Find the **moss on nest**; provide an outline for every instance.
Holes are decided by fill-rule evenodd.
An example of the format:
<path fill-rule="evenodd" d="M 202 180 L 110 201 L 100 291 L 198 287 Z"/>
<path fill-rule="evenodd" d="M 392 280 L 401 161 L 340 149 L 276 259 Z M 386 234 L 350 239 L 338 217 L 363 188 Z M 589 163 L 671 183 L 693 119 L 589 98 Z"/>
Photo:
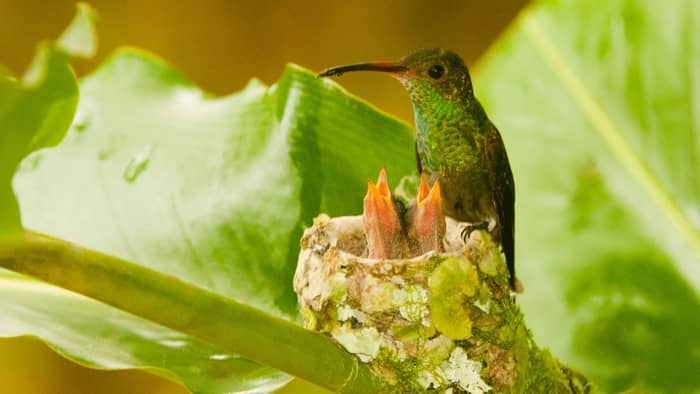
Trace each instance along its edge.
<path fill-rule="evenodd" d="M 414 258 L 381 260 L 361 257 L 365 249 L 361 216 L 332 219 L 324 215 L 318 218 L 302 239 L 302 248 L 294 282 L 306 327 L 327 334 L 372 368 L 386 383 L 385 392 L 467 392 L 472 393 L 497 392 L 591 392 L 590 384 L 571 385 L 571 376 L 580 377 L 534 344 L 509 287 L 507 269 L 499 248 L 486 232 L 474 232 L 466 241 L 461 238 L 462 224 L 447 218 L 447 229 L 443 244 L 444 253 L 430 252 Z"/>

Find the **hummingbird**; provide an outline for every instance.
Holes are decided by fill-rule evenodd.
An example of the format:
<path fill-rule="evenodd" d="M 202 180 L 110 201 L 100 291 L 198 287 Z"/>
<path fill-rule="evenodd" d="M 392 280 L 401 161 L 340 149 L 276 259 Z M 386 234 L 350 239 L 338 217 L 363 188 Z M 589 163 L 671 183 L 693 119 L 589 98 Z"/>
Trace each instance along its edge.
<path fill-rule="evenodd" d="M 367 193 L 363 202 L 363 223 L 367 244 L 367 257 L 373 259 L 402 258 L 408 253 L 408 246 L 403 219 L 405 210 L 402 204 L 392 196 L 387 179 L 386 171 L 382 167 L 376 185 L 372 180 L 368 181 Z"/>
<path fill-rule="evenodd" d="M 435 181 L 431 188 L 430 187 L 425 173 L 422 173 L 415 201 L 410 204 L 405 211 L 405 221 L 407 225 L 407 237 L 409 244 L 409 249 L 413 255 L 420 255 L 430 251 L 442 252 L 442 241 L 446 232 L 446 225 L 440 186 L 439 181 Z"/>
<path fill-rule="evenodd" d="M 513 290 L 521 291 L 521 284 L 516 280 L 514 256 L 515 185 L 505 146 L 499 131 L 490 120 L 474 94 L 470 74 L 463 60 L 455 52 L 440 48 L 416 50 L 398 61 L 366 62 L 332 67 L 318 73 L 319 77 L 339 76 L 347 72 L 364 71 L 384 72 L 396 78 L 406 88 L 413 105 L 416 135 L 415 150 L 418 174 L 426 174 L 430 183 L 439 182 L 444 213 L 457 220 L 471 223 L 462 231 L 465 238 L 475 229 L 486 229 L 502 247 L 510 275 L 510 285 Z"/>

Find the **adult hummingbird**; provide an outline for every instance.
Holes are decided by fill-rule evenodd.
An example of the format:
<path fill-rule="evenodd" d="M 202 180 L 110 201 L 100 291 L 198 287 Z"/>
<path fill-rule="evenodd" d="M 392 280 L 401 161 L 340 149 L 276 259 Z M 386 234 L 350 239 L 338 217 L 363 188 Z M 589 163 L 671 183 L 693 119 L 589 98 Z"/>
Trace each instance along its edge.
<path fill-rule="evenodd" d="M 514 251 L 514 216 L 515 186 L 505 146 L 498 130 L 489 119 L 481 105 L 474 95 L 470 74 L 462 59 L 454 52 L 439 48 L 418 50 L 397 61 L 359 63 L 329 68 L 320 73 L 320 77 L 336 76 L 355 71 L 374 71 L 387 73 L 399 80 L 408 92 L 413 105 L 416 131 L 415 153 L 419 173 L 426 173 L 431 184 L 439 180 L 445 214 L 458 220 L 471 223 L 463 232 L 464 237 L 475 229 L 487 229 L 502 246 L 510 274 L 511 288 L 520 290 L 515 274 Z"/>

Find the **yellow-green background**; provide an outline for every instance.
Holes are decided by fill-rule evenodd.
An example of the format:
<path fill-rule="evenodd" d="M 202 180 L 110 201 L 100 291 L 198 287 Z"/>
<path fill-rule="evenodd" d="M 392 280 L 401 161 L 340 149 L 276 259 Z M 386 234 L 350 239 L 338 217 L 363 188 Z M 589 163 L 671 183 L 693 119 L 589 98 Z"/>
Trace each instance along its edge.
<path fill-rule="evenodd" d="M 240 90 L 252 76 L 272 84 L 280 75 L 286 62 L 294 62 L 315 70 L 338 64 L 366 60 L 395 59 L 417 47 L 440 46 L 456 50 L 472 65 L 524 5 L 525 0 L 479 1 L 475 0 L 417 1 L 396 0 L 382 1 L 279 1 L 265 0 L 251 1 L 217 0 L 195 1 L 135 0 L 97 0 L 90 2 L 100 13 L 99 25 L 100 51 L 95 59 L 75 63 L 79 76 L 89 72 L 115 47 L 127 45 L 143 48 L 156 53 L 174 65 L 198 85 L 215 94 L 223 94 Z M 187 391 L 179 385 L 139 371 L 96 371 L 81 367 L 58 356 L 36 339 L 0 339 L 0 393 L 182 393 Z M 38 41 L 58 36 L 74 14 L 74 2 L 70 0 L 0 0 L 0 64 L 20 75 L 29 62 Z M 370 101 L 386 111 L 407 120 L 412 118 L 410 105 L 402 88 L 389 77 L 366 74 L 345 76 L 341 82 L 352 92 Z"/>

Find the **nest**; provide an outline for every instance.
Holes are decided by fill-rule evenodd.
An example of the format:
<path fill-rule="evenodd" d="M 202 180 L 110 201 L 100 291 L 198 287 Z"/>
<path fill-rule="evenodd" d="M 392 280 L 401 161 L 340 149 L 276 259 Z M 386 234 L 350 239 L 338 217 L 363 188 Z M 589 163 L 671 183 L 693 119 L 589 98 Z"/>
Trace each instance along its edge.
<path fill-rule="evenodd" d="M 444 391 L 479 393 L 511 386 L 517 376 L 515 342 L 520 329 L 519 312 L 513 301 L 508 282 L 508 272 L 499 246 L 494 243 L 487 232 L 475 231 L 465 241 L 461 235 L 464 224 L 446 217 L 446 232 L 442 244 L 444 253 L 429 252 L 416 257 L 403 259 L 368 259 L 362 216 L 331 218 L 322 214 L 304 234 L 294 283 L 306 328 L 327 334 L 365 363 L 387 383 L 387 390 L 399 392 Z"/>

